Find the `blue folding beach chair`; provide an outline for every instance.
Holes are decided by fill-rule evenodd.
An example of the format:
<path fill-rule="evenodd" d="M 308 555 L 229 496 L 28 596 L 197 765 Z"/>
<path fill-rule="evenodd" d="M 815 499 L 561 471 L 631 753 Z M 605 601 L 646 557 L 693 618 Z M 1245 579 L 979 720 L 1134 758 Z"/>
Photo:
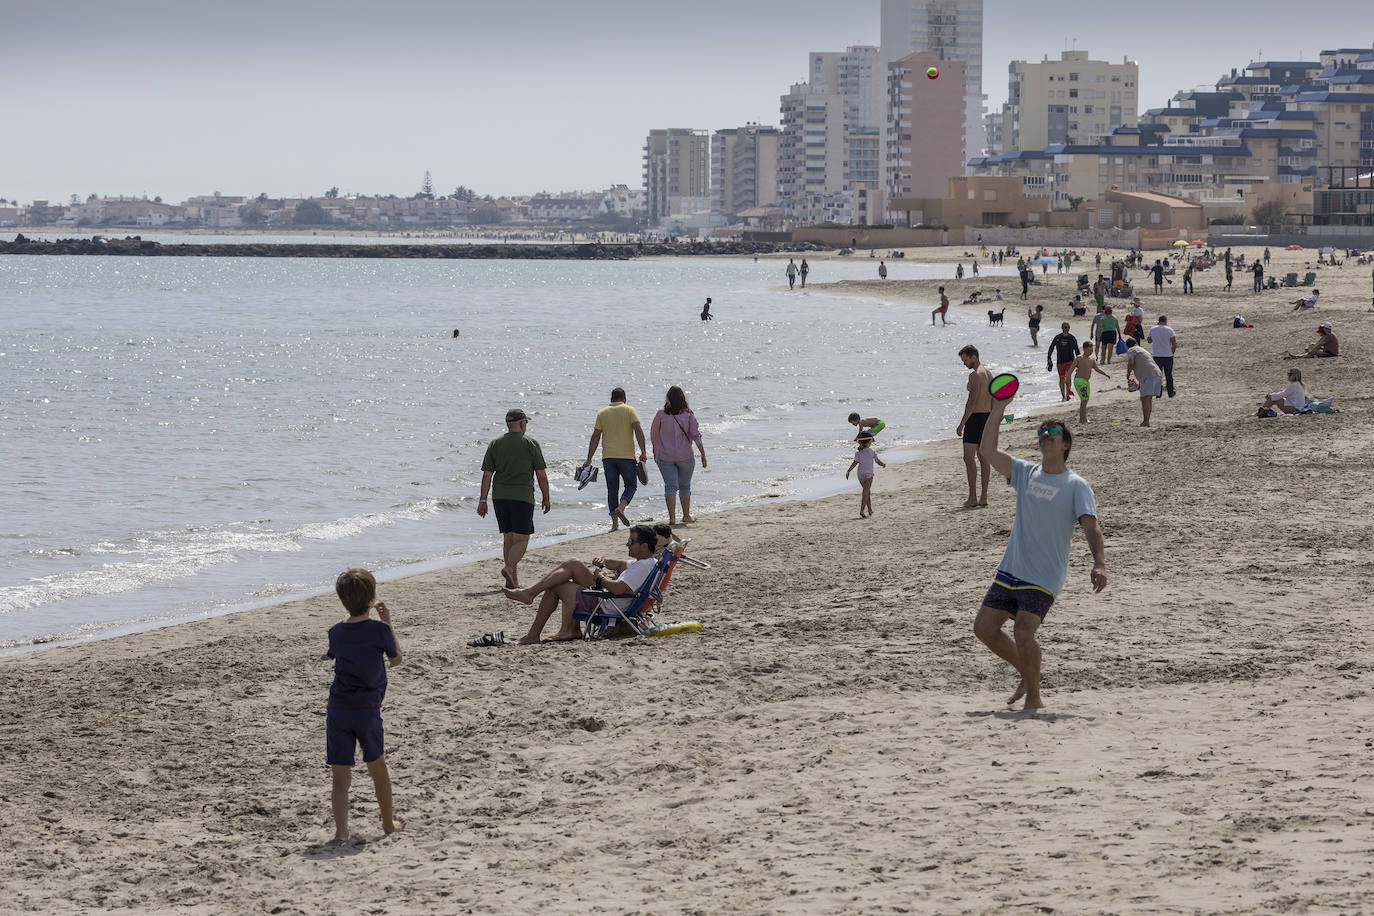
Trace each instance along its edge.
<path fill-rule="evenodd" d="M 654 611 L 663 605 L 663 587 L 686 548 L 687 541 L 681 541 L 674 549 L 666 550 L 658 557 L 653 571 L 623 610 L 617 602 L 625 600 L 623 596 L 616 596 L 606 590 L 588 590 L 584 593 L 600 598 L 598 604 L 589 611 L 574 611 L 574 619 L 584 624 L 584 638 L 590 640 L 602 639 L 613 626 L 624 623 L 637 635 L 646 635 L 654 626 Z"/>

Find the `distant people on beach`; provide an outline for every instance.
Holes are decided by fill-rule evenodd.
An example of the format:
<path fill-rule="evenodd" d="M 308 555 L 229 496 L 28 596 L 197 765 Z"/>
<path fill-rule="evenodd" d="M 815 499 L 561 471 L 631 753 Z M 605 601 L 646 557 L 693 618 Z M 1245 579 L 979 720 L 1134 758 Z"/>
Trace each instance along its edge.
<path fill-rule="evenodd" d="M 1110 364 L 1115 353 L 1116 345 L 1119 335 L 1119 325 L 1112 306 L 1105 305 L 1098 326 L 1098 359 L 1105 364 Z"/>
<path fill-rule="evenodd" d="M 999 423 L 986 424 L 979 454 L 1011 484 L 1016 493 L 1016 508 L 1008 545 L 973 625 L 976 637 L 1016 670 L 1021 680 L 1008 701 L 1009 706 L 1024 698 L 1024 710 L 1033 711 L 1045 706 L 1041 694 L 1041 650 L 1035 635 L 1067 579 L 1069 556 L 1075 526 L 1082 526 L 1092 555 L 1091 586 L 1098 593 L 1107 586 L 1104 537 L 1098 521 L 1094 492 L 1086 480 L 1068 469 L 1067 462 L 1072 446 L 1072 434 L 1065 424 L 1050 419 L 1040 424 L 1035 433 L 1042 460 L 1037 464 L 1014 457 L 998 448 Z M 1008 621 L 1013 623 L 1012 637 L 1003 632 Z M 999 409 L 1010 411 L 1011 399 L 1005 399 Z"/>
<path fill-rule="evenodd" d="M 960 349 L 957 354 L 963 364 L 970 372 L 966 387 L 968 394 L 961 419 L 956 428 L 956 435 L 961 438 L 968 488 L 968 495 L 963 508 L 986 507 L 990 468 L 986 459 L 981 459 L 978 450 L 985 426 L 990 420 L 994 405 L 989 389 L 993 376 L 981 363 L 978 349 L 970 344 Z M 981 470 L 981 486 L 977 485 Z"/>
<path fill-rule="evenodd" d="M 699 451 L 702 468 L 707 467 L 707 457 L 698 422 L 681 387 L 674 385 L 668 389 L 663 408 L 658 411 L 651 425 L 650 437 L 654 459 L 664 483 L 664 496 L 670 526 L 678 524 L 677 506 L 680 501 L 682 511 L 681 523 L 687 524 L 697 521 L 691 513 L 691 485 L 695 468 L 693 445 Z"/>
<path fill-rule="evenodd" d="M 798 272 L 801 288 L 805 289 L 810 267 L 805 257 L 804 257 L 799 267 Z"/>
<path fill-rule="evenodd" d="M 636 410 L 626 403 L 626 394 L 623 388 L 617 386 L 611 392 L 610 405 L 601 409 L 597 415 L 584 467 L 590 466 L 595 456 L 598 445 L 602 446 L 602 467 L 608 491 L 608 510 L 612 523 L 611 531 L 619 530 L 620 523 L 628 527 L 631 523 L 625 513 L 637 490 L 639 468 L 635 457 L 634 444 L 638 443 L 639 450 L 638 463 L 643 463 L 647 459 L 645 438 Z"/>
<path fill-rule="evenodd" d="M 544 515 L 551 510 L 550 491 L 545 462 L 540 444 L 526 434 L 529 418 L 521 409 L 510 409 L 505 416 L 507 433 L 489 443 L 482 462 L 482 478 L 477 514 L 484 519 L 487 515 L 489 493 L 502 539 L 502 577 L 507 586 L 518 587 L 518 564 L 526 552 L 530 536 L 534 533 L 534 480 L 538 482 L 542 497 L 541 504 Z"/>
<path fill-rule="evenodd" d="M 874 464 L 886 468 L 885 463 L 878 457 L 873 447 L 874 440 L 872 434 L 862 430 L 856 437 L 857 449 L 852 462 L 846 472 L 846 479 L 858 467 L 858 479 L 861 486 L 860 519 L 873 514 L 871 498 L 872 485 L 875 472 Z"/>
<path fill-rule="evenodd" d="M 887 279 L 888 273 L 884 260 L 880 260 L 878 267 L 878 274 L 879 278 L 884 280 Z"/>
<path fill-rule="evenodd" d="M 602 597 L 588 592 L 606 591 L 622 610 L 628 607 L 636 592 L 653 573 L 655 565 L 654 555 L 659 537 L 653 528 L 647 525 L 633 525 L 626 543 L 628 560 L 594 556 L 590 566 L 574 558 L 566 559 L 527 589 L 502 588 L 507 598 L 530 606 L 539 597 L 540 603 L 528 632 L 518 641 L 519 645 L 539 644 L 544 626 L 561 604 L 560 629 L 547 642 L 577 641 L 583 635 L 573 614 L 577 611 L 587 612 L 595 609 Z"/>
<path fill-rule="evenodd" d="M 1096 372 L 1110 379 L 1110 375 L 1100 368 L 1090 347 L 1082 351 L 1071 365 L 1072 385 L 1079 402 L 1079 424 L 1088 424 L 1087 410 L 1091 392 L 1092 372 Z"/>
<path fill-rule="evenodd" d="M 1038 347 L 1038 333 L 1043 313 L 1043 305 L 1037 305 L 1032 309 L 1028 309 L 1028 327 L 1033 347 Z"/>
<path fill-rule="evenodd" d="M 1285 354 L 1284 359 L 1307 358 L 1327 358 L 1340 356 L 1339 341 L 1334 332 L 1332 323 L 1328 321 L 1322 323 L 1317 329 L 1318 339 L 1307 347 L 1303 354 L 1295 355 L 1290 352 Z"/>
<path fill-rule="evenodd" d="M 793 259 L 790 257 L 786 269 L 786 273 L 790 290 L 795 288 L 797 273 L 797 267 Z"/>
<path fill-rule="evenodd" d="M 1264 276 L 1265 268 L 1258 260 L 1252 265 L 1253 283 L 1253 288 L 1252 292 L 1256 294 L 1260 293 L 1264 287 Z M 1267 248 L 1263 264 L 1268 265 Z"/>
<path fill-rule="evenodd" d="M 703 321 L 708 321 L 713 320 L 713 316 L 710 311 L 712 301 L 712 297 L 707 297 L 704 305 L 700 314 L 700 319 Z"/>
<path fill-rule="evenodd" d="M 391 783 L 385 755 L 385 740 L 381 709 L 387 687 L 387 667 L 402 664 L 402 652 L 392 626 L 391 613 L 385 603 L 376 600 L 376 580 L 368 570 L 356 568 L 341 573 L 336 580 L 336 594 L 349 615 L 346 620 L 329 628 L 327 658 L 334 660 L 334 679 L 330 689 L 326 713 L 326 761 L 331 770 L 331 801 L 336 843 L 349 840 L 349 794 L 358 746 L 374 784 L 384 832 L 389 835 L 403 829 L 405 821 L 394 814 Z M 372 620 L 369 613 L 375 609 L 378 619 Z"/>
<path fill-rule="evenodd" d="M 1302 372 L 1297 369 L 1290 369 L 1287 373 L 1288 384 L 1283 390 L 1268 394 L 1257 412 L 1257 417 L 1272 417 L 1280 413 L 1295 414 L 1306 407 L 1309 399 L 1302 377 Z"/>

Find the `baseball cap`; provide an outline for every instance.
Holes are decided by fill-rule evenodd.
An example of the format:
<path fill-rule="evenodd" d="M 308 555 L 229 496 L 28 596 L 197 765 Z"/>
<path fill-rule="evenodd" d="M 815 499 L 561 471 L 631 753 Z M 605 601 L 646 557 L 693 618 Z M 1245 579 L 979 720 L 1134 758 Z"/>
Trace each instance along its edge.
<path fill-rule="evenodd" d="M 1329 321 L 1321 323 L 1320 328 L 1329 330 L 1333 328 L 1332 322 Z"/>
<path fill-rule="evenodd" d="M 506 424 L 528 420 L 528 416 L 520 409 L 512 409 L 507 411 L 505 418 Z"/>

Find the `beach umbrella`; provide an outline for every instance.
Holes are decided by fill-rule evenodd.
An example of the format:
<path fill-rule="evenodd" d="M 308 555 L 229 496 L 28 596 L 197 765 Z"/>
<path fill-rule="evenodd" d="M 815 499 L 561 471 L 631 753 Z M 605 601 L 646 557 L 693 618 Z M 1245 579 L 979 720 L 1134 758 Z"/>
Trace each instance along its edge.
<path fill-rule="evenodd" d="M 1058 264 L 1059 259 L 1053 257 L 1043 256 L 1035 259 L 1034 263 L 1039 264 Z"/>
<path fill-rule="evenodd" d="M 1294 251 L 1301 250 L 1302 246 L 1295 244 L 1291 244 L 1287 246 L 1285 250 Z"/>
<path fill-rule="evenodd" d="M 1186 246 L 1190 243 L 1181 239 L 1174 242 L 1173 245 L 1175 247 L 1182 247 Z"/>
<path fill-rule="evenodd" d="M 1198 246 L 1205 247 L 1206 242 L 1202 240 L 1193 240 L 1190 244 L 1194 246 Z"/>

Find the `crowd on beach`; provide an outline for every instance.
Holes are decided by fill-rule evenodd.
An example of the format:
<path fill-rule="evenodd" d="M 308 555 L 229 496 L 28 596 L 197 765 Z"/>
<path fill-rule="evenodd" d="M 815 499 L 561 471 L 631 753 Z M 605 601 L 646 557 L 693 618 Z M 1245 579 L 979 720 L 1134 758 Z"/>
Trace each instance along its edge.
<path fill-rule="evenodd" d="M 703 436 L 682 387 L 673 385 L 646 433 L 623 388 L 613 388 L 608 405 L 597 412 L 577 481 L 583 488 L 604 474 L 610 532 L 627 531 L 626 556 L 562 560 L 528 586 L 521 586 L 519 566 L 534 532 L 535 507 L 551 512 L 547 466 L 539 442 L 528 435 L 530 417 L 520 408 L 505 413 L 506 433 L 492 441 L 484 455 L 478 515 L 494 514 L 502 539 L 502 593 L 510 600 L 536 609 L 521 645 L 582 639 L 578 619 L 607 600 L 622 610 L 654 573 L 660 557 L 680 543 L 675 527 L 693 524 L 691 483 L 697 460 L 708 465 Z M 1092 558 L 1089 587 L 1096 594 L 1108 585 L 1104 536 L 1091 484 L 1068 467 L 1074 436 L 1067 422 L 1051 419 L 1036 425 L 1037 463 L 1014 457 L 999 446 L 999 432 L 1017 394 L 1013 375 L 993 376 L 971 343 L 956 352 L 968 372 L 966 406 L 954 432 L 962 441 L 968 510 L 987 508 L 990 473 L 995 470 L 1016 492 L 1015 512 L 1007 544 L 972 623 L 976 639 L 1013 669 L 1018 682 L 1008 702 L 1033 713 L 1043 707 L 1038 631 L 1066 583 L 1073 533 L 1082 527 Z M 1148 260 L 1132 250 L 1089 284 L 1084 274 L 1068 307 L 1073 318 L 1086 317 L 1085 295 L 1097 306 L 1082 344 L 1064 319 L 1046 351 L 1046 371 L 1057 372 L 1061 402 L 1078 401 L 1078 423 L 1088 423 L 1093 380 L 1122 356 L 1126 388 L 1139 394 L 1143 427 L 1150 427 L 1155 399 L 1176 397 L 1175 364 L 1181 339 L 1162 313 L 1147 327 L 1143 302 L 1132 286 L 1130 270 L 1139 271 L 1161 296 L 1169 276 L 1184 268 L 1178 295 L 1193 296 L 1195 276 L 1222 267 L 1229 293 L 1234 270 L 1249 269 L 1254 275 L 1252 295 L 1262 294 L 1269 250 L 1249 264 L 1228 250 Z M 348 839 L 348 793 L 358 745 L 373 780 L 386 834 L 405 826 L 393 812 L 380 709 L 386 686 L 385 667 L 402 662 L 389 608 L 376 599 L 376 583 L 365 569 L 341 573 L 335 589 L 349 616 L 329 631 L 329 655 L 336 663 L 326 722 L 326 753 L 333 776 L 332 800 L 337 840 Z M 846 480 L 857 470 L 860 518 L 872 517 L 875 469 L 886 466 L 875 447 L 885 422 L 853 412 L 847 421 L 858 430 Z M 640 485 L 646 484 L 649 445 L 663 484 L 667 524 L 634 524 L 627 513 Z M 1263 417 L 1313 410 L 1301 369 L 1291 368 L 1286 389 L 1268 394 L 1256 413 Z M 1016 257 L 1024 300 L 1035 281 L 1033 264 L 1067 273 L 1086 260 L 1084 253 L 1068 250 L 1027 259 L 1011 248 L 990 258 Z M 1322 321 L 1315 341 L 1287 359 L 1332 358 L 1341 355 L 1332 321 Z M 810 264 L 804 258 L 785 267 L 789 290 L 806 285 Z M 1038 348 L 1043 303 L 1027 308 L 1031 345 Z M 951 304 L 943 286 L 931 320 L 945 319 Z M 1316 309 L 1321 293 L 1315 288 L 1293 308 Z M 1000 289 L 988 300 L 975 292 L 964 304 L 1002 301 Z M 558 631 L 545 641 L 542 630 L 557 613 Z M 990 325 L 1003 322 L 1002 312 L 988 311 Z M 500 645 L 488 635 L 472 645 Z M 1237 314 L 1234 328 L 1251 326 Z M 710 298 L 700 318 L 710 321 Z"/>

